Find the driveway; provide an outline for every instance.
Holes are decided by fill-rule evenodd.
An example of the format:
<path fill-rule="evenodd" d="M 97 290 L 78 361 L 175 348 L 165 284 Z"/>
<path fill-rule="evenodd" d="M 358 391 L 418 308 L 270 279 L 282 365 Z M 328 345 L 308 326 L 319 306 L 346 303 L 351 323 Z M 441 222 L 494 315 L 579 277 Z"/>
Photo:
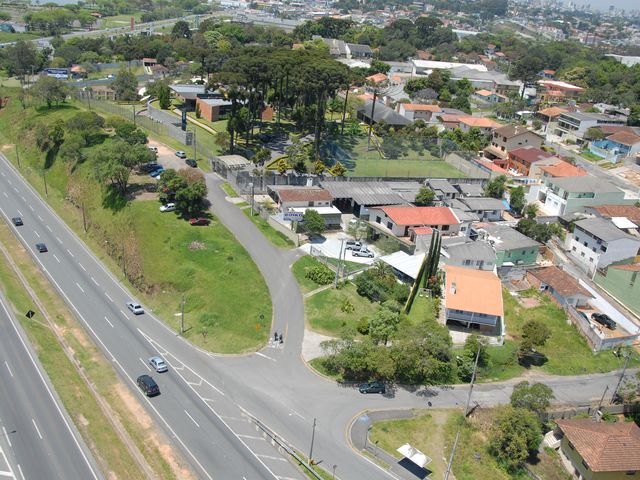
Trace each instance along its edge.
<path fill-rule="evenodd" d="M 175 156 L 175 150 L 163 144 L 156 141 L 150 139 L 148 143 L 149 146 L 154 146 L 158 148 L 157 159 L 158 163 L 162 165 L 166 169 L 172 169 L 179 170 L 183 168 L 190 168 L 184 163 L 184 159 L 181 159 Z"/>
<path fill-rule="evenodd" d="M 319 250 L 326 256 L 332 258 L 339 258 L 342 245 L 342 241 L 340 237 L 341 233 L 328 233 L 323 235 L 324 240 L 320 239 L 320 241 L 314 240 L 313 242 L 305 244 L 299 247 L 299 250 L 309 255 L 312 248 Z M 380 254 L 373 246 L 368 245 L 369 249 L 375 254 L 374 258 L 362 257 L 353 256 L 353 250 L 347 250 L 345 255 L 343 252 L 343 258 L 348 261 L 369 265 L 373 264 Z"/>

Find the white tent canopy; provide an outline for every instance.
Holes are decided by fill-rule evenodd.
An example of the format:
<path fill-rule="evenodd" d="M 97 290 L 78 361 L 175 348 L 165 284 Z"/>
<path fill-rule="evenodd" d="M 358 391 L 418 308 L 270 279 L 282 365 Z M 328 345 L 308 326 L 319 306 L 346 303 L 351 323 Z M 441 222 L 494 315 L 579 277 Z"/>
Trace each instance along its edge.
<path fill-rule="evenodd" d="M 406 458 L 410 460 L 421 468 L 423 468 L 433 460 L 427 456 L 407 443 L 398 448 L 397 451 L 401 454 Z"/>

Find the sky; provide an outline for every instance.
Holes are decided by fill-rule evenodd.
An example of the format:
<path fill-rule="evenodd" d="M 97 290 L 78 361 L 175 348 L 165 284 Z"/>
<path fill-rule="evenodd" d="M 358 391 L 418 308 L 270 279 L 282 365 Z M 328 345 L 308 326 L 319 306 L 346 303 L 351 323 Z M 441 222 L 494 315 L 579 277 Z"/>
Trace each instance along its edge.
<path fill-rule="evenodd" d="M 563 0 L 565 5 L 566 5 L 571 1 L 576 4 L 583 5 L 590 4 L 592 10 L 596 10 L 607 11 L 612 4 L 616 9 L 624 9 L 628 11 L 634 10 L 640 10 L 640 1 L 636 0 L 567 0 Z"/>

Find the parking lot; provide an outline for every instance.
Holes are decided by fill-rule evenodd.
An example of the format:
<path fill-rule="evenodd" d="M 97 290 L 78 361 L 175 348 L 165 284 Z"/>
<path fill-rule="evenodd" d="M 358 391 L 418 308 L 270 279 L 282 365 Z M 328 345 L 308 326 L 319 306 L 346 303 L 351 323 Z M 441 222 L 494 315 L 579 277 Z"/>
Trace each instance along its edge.
<path fill-rule="evenodd" d="M 150 139 L 147 146 L 154 146 L 158 148 L 157 157 L 157 162 L 161 165 L 166 169 L 172 169 L 179 170 L 183 168 L 188 168 L 184 160 L 177 157 L 174 150 L 160 143 L 156 142 Z M 190 151 L 185 150 L 188 156 Z"/>
<path fill-rule="evenodd" d="M 309 255 L 312 247 L 321 251 L 326 256 L 332 258 L 339 258 L 342 241 L 341 236 L 344 237 L 346 243 L 347 236 L 340 232 L 323 233 L 323 236 L 315 239 L 311 242 L 303 245 L 298 248 Z M 373 264 L 380 254 L 373 246 L 367 244 L 368 248 L 374 253 L 374 258 L 360 257 L 354 257 L 351 250 L 347 250 L 345 256 L 343 253 L 343 258 L 348 261 L 369 265 Z"/>

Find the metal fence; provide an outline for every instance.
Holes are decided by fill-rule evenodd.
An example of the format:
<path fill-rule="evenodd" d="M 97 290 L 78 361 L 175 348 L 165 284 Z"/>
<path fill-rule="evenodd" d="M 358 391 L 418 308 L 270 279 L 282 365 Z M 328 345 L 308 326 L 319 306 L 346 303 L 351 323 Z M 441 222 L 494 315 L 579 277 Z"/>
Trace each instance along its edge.
<path fill-rule="evenodd" d="M 175 115 L 168 112 L 163 111 L 152 106 L 150 100 L 147 104 L 147 113 L 152 120 L 163 124 L 167 129 L 168 134 L 185 145 L 189 146 L 193 144 L 193 132 L 188 130 L 182 130 L 181 126 L 181 119 Z"/>

